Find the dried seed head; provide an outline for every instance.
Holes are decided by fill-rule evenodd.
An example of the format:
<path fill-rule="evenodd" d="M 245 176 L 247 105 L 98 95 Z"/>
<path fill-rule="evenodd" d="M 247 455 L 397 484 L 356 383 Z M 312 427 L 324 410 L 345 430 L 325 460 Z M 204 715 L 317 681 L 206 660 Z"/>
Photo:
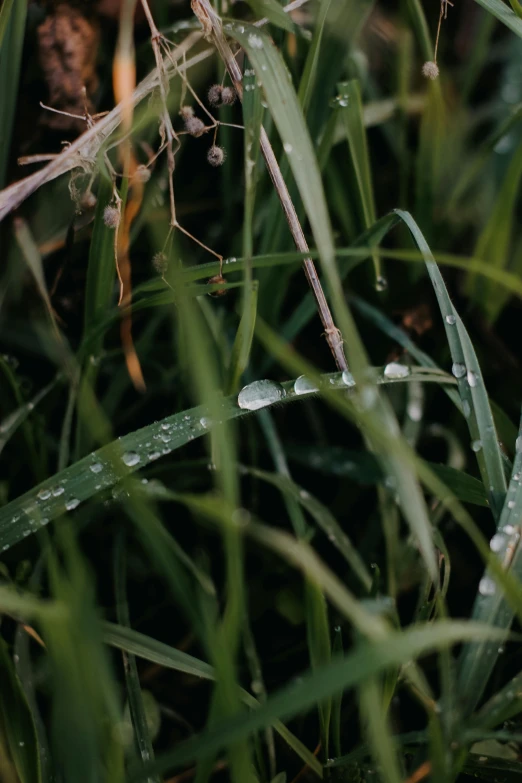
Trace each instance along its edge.
<path fill-rule="evenodd" d="M 179 114 L 185 121 L 190 118 L 195 116 L 194 115 L 194 109 L 190 106 L 186 105 L 181 107 Z"/>
<path fill-rule="evenodd" d="M 151 177 L 151 173 L 149 169 L 143 165 L 139 165 L 134 173 L 134 179 L 141 183 L 145 183 L 149 181 Z"/>
<path fill-rule="evenodd" d="M 200 137 L 204 133 L 206 129 L 203 121 L 196 117 L 192 116 L 185 119 L 185 129 L 187 133 L 194 137 Z"/>
<path fill-rule="evenodd" d="M 208 101 L 211 106 L 218 106 L 222 105 L 223 101 L 222 96 L 222 86 L 218 84 L 214 84 L 209 88 L 208 95 Z"/>
<path fill-rule="evenodd" d="M 117 228 L 119 224 L 120 220 L 120 212 L 116 207 L 108 205 L 104 208 L 103 218 L 105 225 L 110 228 Z"/>
<path fill-rule="evenodd" d="M 439 75 L 439 68 L 436 62 L 432 61 L 428 61 L 423 64 L 422 69 L 422 73 L 424 77 L 434 81 Z"/>
<path fill-rule="evenodd" d="M 210 278 L 207 282 L 207 284 L 212 285 L 224 284 L 226 281 L 223 275 L 219 274 Z M 217 297 L 225 295 L 228 291 L 225 289 L 218 289 L 209 293 L 210 296 Z"/>
<path fill-rule="evenodd" d="M 221 98 L 224 105 L 231 105 L 235 102 L 237 95 L 235 89 L 232 87 L 223 87 L 222 92 Z"/>
<path fill-rule="evenodd" d="M 224 149 L 216 145 L 212 145 L 209 149 L 207 155 L 207 159 L 210 165 L 217 167 L 222 165 L 226 158 L 226 153 Z"/>
<path fill-rule="evenodd" d="M 91 210 L 96 206 L 97 200 L 96 196 L 89 190 L 84 193 L 81 197 L 80 202 L 80 206 L 82 210 Z"/>
<path fill-rule="evenodd" d="M 168 266 L 168 258 L 164 252 L 158 252 L 153 256 L 152 260 L 152 264 L 155 270 L 159 275 L 163 276 L 167 270 Z"/>

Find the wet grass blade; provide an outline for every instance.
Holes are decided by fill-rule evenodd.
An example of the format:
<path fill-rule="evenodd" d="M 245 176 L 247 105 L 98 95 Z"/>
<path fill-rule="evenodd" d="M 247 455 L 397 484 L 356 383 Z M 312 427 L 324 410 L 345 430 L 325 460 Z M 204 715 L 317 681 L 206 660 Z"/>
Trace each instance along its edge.
<path fill-rule="evenodd" d="M 490 543 L 492 551 L 502 564 L 502 567 L 518 579 L 522 579 L 521 517 L 522 513 L 522 419 L 513 468 L 505 502 L 498 523 L 497 530 Z M 466 711 L 471 713 L 480 700 L 499 655 L 499 645 L 480 644 L 474 645 L 464 645 L 459 660 L 459 688 L 460 698 Z M 473 618 L 504 630 L 506 637 L 515 615 L 513 607 L 508 603 L 502 590 L 497 586 L 490 573 L 486 572 L 480 583 L 472 613 Z"/>
<path fill-rule="evenodd" d="M 500 448 L 489 401 L 475 351 L 466 329 L 451 301 L 445 285 L 432 253 L 422 233 L 410 214 L 401 210 L 395 211 L 406 224 L 425 259 L 427 269 L 435 291 L 441 313 L 453 363 L 453 371 L 458 380 L 458 386 L 472 441 L 476 446 L 477 459 L 483 482 L 487 490 L 491 508 L 495 519 L 499 519 L 506 493 L 506 485 Z"/>

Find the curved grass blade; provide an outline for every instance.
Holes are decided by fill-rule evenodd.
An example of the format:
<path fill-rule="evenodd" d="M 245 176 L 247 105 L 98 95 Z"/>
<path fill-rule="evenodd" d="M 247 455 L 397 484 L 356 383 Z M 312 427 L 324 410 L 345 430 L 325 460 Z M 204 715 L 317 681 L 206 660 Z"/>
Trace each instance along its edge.
<path fill-rule="evenodd" d="M 429 247 L 418 226 L 410 214 L 401 210 L 395 210 L 399 217 L 405 222 L 425 260 L 426 266 L 434 288 L 443 320 L 453 363 L 453 371 L 458 380 L 458 386 L 472 441 L 478 445 L 477 459 L 483 482 L 487 490 L 490 504 L 495 520 L 499 520 L 506 493 L 506 486 L 501 451 L 491 410 L 480 367 L 473 346 L 466 329 L 451 301 L 442 277 Z"/>
<path fill-rule="evenodd" d="M 110 623 L 104 622 L 102 626 L 104 640 L 107 644 L 164 667 L 207 680 L 215 680 L 215 673 L 213 667 L 206 663 L 188 654 L 129 628 Z M 322 767 L 313 754 L 280 722 L 275 720 L 271 725 L 304 762 L 317 774 L 322 778 Z M 241 695 L 246 705 L 253 709 L 258 707 L 258 701 L 246 691 L 242 690 Z"/>
<path fill-rule="evenodd" d="M 522 37 L 522 19 L 517 16 L 508 5 L 500 0 L 475 0 L 480 5 L 489 13 L 496 17 L 500 22 L 506 26 L 513 32 L 520 37 Z"/>
<path fill-rule="evenodd" d="M 34 409 L 49 393 L 56 385 L 61 378 L 58 376 L 46 386 L 42 389 L 28 402 L 23 404 L 4 418 L 0 423 L 0 454 L 7 443 L 17 430 L 27 419 L 31 414 Z"/>
<path fill-rule="evenodd" d="M 323 667 L 280 690 L 255 711 L 223 723 L 212 731 L 197 736 L 179 745 L 175 750 L 160 757 L 155 764 L 142 769 L 133 766 L 129 771 L 129 780 L 133 783 L 142 780 L 145 775 L 166 770 L 212 753 L 271 724 L 276 719 L 287 719 L 306 711 L 324 699 L 365 682 L 372 677 L 430 652 L 448 647 L 464 640 L 484 637 L 495 638 L 496 630 L 474 623 L 439 621 L 421 628 L 416 627 L 400 632 L 392 632 L 379 641 L 359 644 L 354 652 Z"/>
<path fill-rule="evenodd" d="M 522 418 L 512 474 L 505 503 L 499 520 L 497 530 L 490 543 L 491 549 L 499 559 L 504 569 L 510 571 L 518 580 L 522 580 L 522 550 L 520 543 L 522 532 Z M 459 691 L 461 700 L 467 712 L 472 712 L 480 700 L 499 655 L 499 645 L 480 644 L 474 645 L 464 645 L 459 660 Z M 502 590 L 497 585 L 487 570 L 480 583 L 473 609 L 472 618 L 503 629 L 506 637 L 515 615 L 514 609 L 506 600 Z"/>
<path fill-rule="evenodd" d="M 9 153 L 11 146 L 11 139 L 19 86 L 19 78 L 24 39 L 28 0 L 16 0 L 13 7 L 12 3 L 7 0 L 2 5 L 0 12 L 0 84 L 2 88 L 0 92 L 0 190 L 5 187 Z"/>
<path fill-rule="evenodd" d="M 128 434 L 94 452 L 53 476 L 0 509 L 0 552 L 5 551 L 22 539 L 32 534 L 51 521 L 77 508 L 82 502 L 111 487 L 137 470 L 143 468 L 189 442 L 208 433 L 218 423 L 212 419 L 208 406 L 203 405 L 181 412 Z M 294 388 L 296 383 L 292 381 L 281 385 L 268 382 L 269 388 L 278 390 L 276 398 L 261 399 L 259 407 L 302 399 L 317 392 L 311 390 L 304 394 L 297 394 Z M 255 409 L 239 408 L 237 395 L 219 401 L 219 421 L 227 421 L 244 416 Z M 436 382 L 453 383 L 453 379 L 445 374 L 426 375 L 422 367 L 420 376 L 414 372 L 404 379 L 391 380 L 378 373 L 376 379 L 382 383 L 399 382 L 423 378 Z M 340 372 L 323 377 L 328 389 L 347 390 Z"/>

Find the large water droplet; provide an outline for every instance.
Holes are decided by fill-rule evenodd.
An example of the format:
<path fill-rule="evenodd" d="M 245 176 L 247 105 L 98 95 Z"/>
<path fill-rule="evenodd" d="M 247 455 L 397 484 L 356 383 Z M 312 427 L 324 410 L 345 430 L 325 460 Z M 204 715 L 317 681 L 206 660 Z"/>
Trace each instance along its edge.
<path fill-rule="evenodd" d="M 252 383 L 244 387 L 240 392 L 238 396 L 238 404 L 240 408 L 253 411 L 259 409 L 276 402 L 284 398 L 285 392 L 281 384 L 268 380 L 260 380 Z"/>
<path fill-rule="evenodd" d="M 345 385 L 349 387 L 355 386 L 355 380 L 352 374 L 352 373 L 347 370 L 345 370 L 342 374 L 342 380 Z"/>
<path fill-rule="evenodd" d="M 482 448 L 482 440 L 478 439 L 471 442 L 471 448 L 475 453 L 479 452 Z"/>
<path fill-rule="evenodd" d="M 496 533 L 492 538 L 490 542 L 490 547 L 493 552 L 498 552 L 502 549 L 505 544 L 506 539 L 504 535 Z"/>
<path fill-rule="evenodd" d="M 66 501 L 65 505 L 66 511 L 70 511 L 74 509 L 80 504 L 80 500 L 76 498 L 70 498 L 70 499 Z"/>
<path fill-rule="evenodd" d="M 284 149 L 287 154 L 291 154 L 293 150 L 293 147 L 291 143 L 284 143 L 283 148 L 284 146 Z"/>
<path fill-rule="evenodd" d="M 517 452 L 522 452 L 522 436 L 518 436 L 515 443 L 515 448 Z"/>
<path fill-rule="evenodd" d="M 466 373 L 466 368 L 464 364 L 460 363 L 453 363 L 452 368 L 452 374 L 458 379 L 463 377 Z"/>
<path fill-rule="evenodd" d="M 455 325 L 456 321 L 456 319 L 455 315 L 449 314 L 451 315 L 447 315 L 445 319 L 447 324 L 450 325 Z"/>
<path fill-rule="evenodd" d="M 495 582 L 488 576 L 484 576 L 481 580 L 479 584 L 479 591 L 481 595 L 485 596 L 494 595 L 496 588 Z"/>
<path fill-rule="evenodd" d="M 51 496 L 51 490 L 47 489 L 43 489 L 39 491 L 37 496 L 40 500 L 44 500 L 44 501 L 50 498 Z"/>
<path fill-rule="evenodd" d="M 379 276 L 376 281 L 375 287 L 376 291 L 381 292 L 386 291 L 388 287 L 388 282 L 386 278 L 382 276 Z"/>
<path fill-rule="evenodd" d="M 507 504 L 508 509 L 513 509 L 515 506 L 515 501 L 513 500 L 509 500 Z"/>
<path fill-rule="evenodd" d="M 478 378 L 477 374 L 470 370 L 470 371 L 467 372 L 467 381 L 470 387 L 476 387 Z"/>
<path fill-rule="evenodd" d="M 133 451 L 123 453 L 122 460 L 126 466 L 131 467 L 135 466 L 140 462 L 141 458 L 138 453 Z"/>
<path fill-rule="evenodd" d="M 103 470 L 103 466 L 100 462 L 96 462 L 90 465 L 90 470 L 95 474 L 99 473 Z"/>
<path fill-rule="evenodd" d="M 413 400 L 408 403 L 407 408 L 407 413 L 410 419 L 415 422 L 419 422 L 422 418 L 422 406 L 417 400 Z"/>
<path fill-rule="evenodd" d="M 294 384 L 294 392 L 298 395 L 316 392 L 319 390 L 316 384 L 304 375 L 297 378 Z"/>
<path fill-rule="evenodd" d="M 257 49 L 262 49 L 263 47 L 263 39 L 259 36 L 255 34 L 251 33 L 250 33 L 248 37 L 248 41 L 251 47 Z"/>
<path fill-rule="evenodd" d="M 396 379 L 406 377 L 411 373 L 410 367 L 401 364 L 396 362 L 390 362 L 384 369 L 384 377 L 391 379 Z"/>

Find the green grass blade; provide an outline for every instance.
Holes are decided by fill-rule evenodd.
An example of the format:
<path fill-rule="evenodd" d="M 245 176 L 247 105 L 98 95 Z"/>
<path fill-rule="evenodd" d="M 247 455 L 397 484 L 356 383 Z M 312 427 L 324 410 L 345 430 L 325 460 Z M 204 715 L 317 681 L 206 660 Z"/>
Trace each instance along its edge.
<path fill-rule="evenodd" d="M 299 85 L 298 96 L 301 107 L 306 115 L 315 86 L 319 61 L 319 55 L 321 48 L 326 21 L 332 0 L 323 0 L 318 10 L 317 16 L 312 39 L 303 70 L 302 76 Z"/>
<path fill-rule="evenodd" d="M 130 710 L 134 739 L 137 753 L 143 763 L 154 759 L 154 752 L 147 719 L 136 661 L 134 655 L 123 652 L 123 662 L 125 675 L 127 698 Z M 117 538 L 114 553 L 114 580 L 117 618 L 120 625 L 127 628 L 130 624 L 130 618 L 126 592 L 126 563 L 125 540 L 124 534 L 120 533 Z M 159 776 L 152 776 L 147 779 L 149 783 L 159 783 Z"/>
<path fill-rule="evenodd" d="M 210 732 L 200 735 L 181 744 L 173 751 L 158 758 L 157 762 L 143 771 L 135 767 L 131 770 L 130 779 L 132 783 L 142 780 L 145 774 L 163 771 L 194 760 L 199 756 L 213 753 L 221 748 L 269 725 L 276 719 L 287 719 L 308 710 L 319 701 L 349 688 L 355 687 L 372 677 L 430 652 L 447 647 L 464 640 L 485 637 L 495 638 L 499 631 L 472 623 L 439 621 L 427 626 L 389 633 L 382 641 L 361 644 L 351 653 L 339 660 L 334 660 L 328 665 L 312 673 L 305 674 L 299 682 L 291 684 L 269 698 L 267 702 L 254 712 L 227 722 Z"/>
<path fill-rule="evenodd" d="M 257 281 L 253 281 L 250 285 L 250 292 L 247 296 L 245 287 L 245 300 L 241 319 L 232 349 L 228 374 L 228 378 L 225 389 L 225 393 L 230 394 L 238 390 L 241 378 L 248 365 L 254 333 L 257 308 L 257 303 L 258 285 Z"/>
<path fill-rule="evenodd" d="M 454 369 L 458 378 L 458 385 L 464 411 L 469 414 L 467 419 L 472 441 L 480 445 L 477 454 L 477 460 L 484 484 L 487 490 L 490 503 L 495 519 L 499 519 L 506 492 L 506 484 L 498 438 L 480 367 L 472 344 L 466 329 L 450 299 L 447 290 L 432 253 L 418 226 L 409 213 L 397 209 L 397 214 L 404 220 L 424 257 L 439 305 L 452 358 Z"/>
<path fill-rule="evenodd" d="M 491 14 L 518 36 L 522 38 L 522 19 L 518 17 L 508 5 L 500 0 L 476 0 L 476 2 L 484 8 L 487 12 Z"/>
<path fill-rule="evenodd" d="M 3 41 L 7 28 L 10 18 L 11 13 L 13 6 L 14 0 L 4 0 L 4 1 L 0 10 L 0 52 L 1 52 Z"/>
<path fill-rule="evenodd" d="M 11 146 L 11 139 L 19 87 L 19 78 L 24 39 L 28 0 L 18 0 L 13 4 L 7 0 L 2 5 L 0 12 L 0 83 L 1 87 L 0 94 L 0 191 L 6 184 L 6 178 L 9 154 Z"/>
<path fill-rule="evenodd" d="M 280 28 L 289 32 L 295 32 L 299 30 L 293 22 L 290 16 L 284 10 L 277 0 L 245 0 L 259 18 L 265 17 L 273 24 Z"/>
<path fill-rule="evenodd" d="M 385 783 L 400 783 L 404 779 L 398 764 L 395 744 L 394 745 L 386 712 L 383 708 L 383 694 L 376 678 L 369 678 L 359 689 L 359 702 L 361 716 L 365 724 L 364 728 L 369 740 L 369 744 L 372 749 L 374 759 L 382 771 L 382 778 Z"/>
<path fill-rule="evenodd" d="M 511 479 L 496 532 L 490 543 L 492 551 L 506 569 L 519 580 L 522 578 L 522 550 L 520 546 L 520 519 L 522 507 L 522 419 Z M 471 712 L 480 700 L 499 655 L 499 645 L 464 645 L 459 661 L 459 692 L 465 710 Z M 480 583 L 472 614 L 473 619 L 504 629 L 506 636 L 516 613 L 497 587 L 487 570 Z"/>

